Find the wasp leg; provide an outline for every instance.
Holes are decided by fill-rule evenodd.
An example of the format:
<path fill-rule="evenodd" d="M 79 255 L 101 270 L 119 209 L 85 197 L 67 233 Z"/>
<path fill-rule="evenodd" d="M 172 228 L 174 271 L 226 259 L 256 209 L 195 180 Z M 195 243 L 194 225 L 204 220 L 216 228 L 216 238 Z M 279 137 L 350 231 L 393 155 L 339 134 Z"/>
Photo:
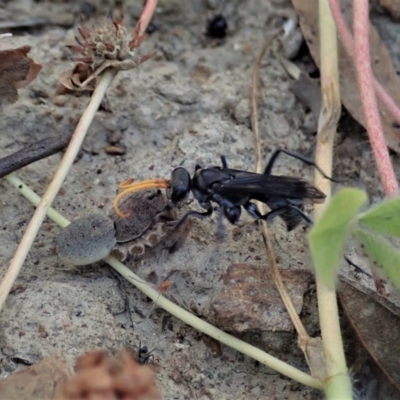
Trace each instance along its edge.
<path fill-rule="evenodd" d="M 256 219 L 262 219 L 270 221 L 284 213 L 289 208 L 296 210 L 299 214 L 308 224 L 313 225 L 313 221 L 299 209 L 296 207 L 288 205 L 287 206 L 278 208 L 262 216 L 257 206 L 253 203 L 249 202 L 243 206 L 251 216 Z M 371 278 L 372 276 L 354 263 L 346 256 L 344 256 L 345 261 L 354 268 L 356 272 L 362 273 Z"/>
<path fill-rule="evenodd" d="M 312 160 L 302 155 L 288 151 L 288 150 L 281 149 L 277 149 L 272 155 L 264 171 L 265 176 L 266 175 L 270 175 L 273 167 L 278 156 L 282 153 L 292 157 L 301 161 L 308 165 L 315 167 L 324 177 L 325 178 L 332 181 L 336 181 L 335 180 L 325 174 L 319 166 Z"/>
<path fill-rule="evenodd" d="M 177 225 L 178 226 L 184 223 L 186 219 L 190 216 L 192 216 L 200 219 L 204 219 L 212 215 L 213 211 L 213 209 L 211 203 L 202 203 L 201 206 L 207 210 L 206 212 L 200 212 L 191 210 L 184 214 L 180 220 Z M 175 208 L 175 204 L 169 202 L 165 207 L 163 211 L 164 212 L 166 212 L 174 208 Z"/>
<path fill-rule="evenodd" d="M 225 155 L 221 155 L 220 159 L 221 158 L 222 167 L 225 169 L 229 168 L 228 167 L 227 159 Z"/>
<path fill-rule="evenodd" d="M 243 205 L 243 206 L 249 215 L 256 219 L 264 219 L 258 208 L 254 203 L 249 202 Z M 266 215 L 268 215 L 267 213 Z"/>
<path fill-rule="evenodd" d="M 288 211 L 288 208 L 296 211 L 305 221 L 311 225 L 312 221 L 303 211 L 296 207 L 289 204 L 278 208 L 274 209 L 266 214 L 262 215 L 258 209 L 258 207 L 253 203 L 249 202 L 249 203 L 243 205 L 246 210 L 253 218 L 258 219 L 262 219 L 268 221 L 270 221 Z"/>
<path fill-rule="evenodd" d="M 215 233 L 216 238 L 220 241 L 223 240 L 223 239 L 225 235 L 225 231 L 223 223 L 223 218 L 226 212 L 226 207 L 222 206 L 220 206 L 218 212 L 218 216 L 217 227 Z"/>
<path fill-rule="evenodd" d="M 186 213 L 182 218 L 180 222 L 180 223 L 184 221 L 187 217 L 192 216 L 200 219 L 204 219 L 212 215 L 213 209 L 212 211 L 212 208 L 203 213 L 201 212 L 193 211 L 193 210 Z"/>
<path fill-rule="evenodd" d="M 239 206 L 230 207 L 224 206 L 223 209 L 225 217 L 227 218 L 232 225 L 236 225 L 239 221 L 241 214 L 241 207 Z"/>
<path fill-rule="evenodd" d="M 219 212 L 216 232 L 215 233 L 218 240 L 222 240 L 224 237 L 224 232 L 223 217 L 225 216 L 232 225 L 236 225 L 238 222 L 240 218 L 241 214 L 241 207 L 239 206 L 230 207 L 224 206 L 220 206 L 219 208 Z"/>
<path fill-rule="evenodd" d="M 276 217 L 279 216 L 290 209 L 291 209 L 297 212 L 308 224 L 312 225 L 314 223 L 313 222 L 303 211 L 296 207 L 292 205 L 288 204 L 289 205 L 275 209 L 268 213 L 262 216 L 264 220 L 270 221 Z"/>
<path fill-rule="evenodd" d="M 372 275 L 365 271 L 360 267 L 358 266 L 354 263 L 346 256 L 344 256 L 345 261 L 351 266 L 353 267 L 356 272 L 362 273 L 369 277 L 370 278 L 372 278 Z"/>

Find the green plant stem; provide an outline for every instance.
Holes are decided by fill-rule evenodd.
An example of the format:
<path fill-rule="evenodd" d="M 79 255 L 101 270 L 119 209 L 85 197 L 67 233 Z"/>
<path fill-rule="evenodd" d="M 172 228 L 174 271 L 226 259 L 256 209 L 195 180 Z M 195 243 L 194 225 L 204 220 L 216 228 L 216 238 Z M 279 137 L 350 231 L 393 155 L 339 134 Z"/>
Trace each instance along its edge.
<path fill-rule="evenodd" d="M 332 163 L 334 139 L 341 109 L 339 82 L 337 41 L 335 25 L 329 7 L 328 0 L 319 0 L 319 25 L 321 53 L 321 82 L 322 104 L 318 127 L 316 162 L 328 176 L 332 176 Z M 326 378 L 324 389 L 327 399 L 352 399 L 351 381 L 348 375 L 340 327 L 336 292 L 328 287 L 317 271 L 316 276 L 318 305 L 326 373 Z M 317 170 L 315 180 L 316 184 L 327 196 L 327 202 L 331 194 L 331 184 Z M 315 206 L 315 218 L 318 219 L 324 209 L 324 204 Z"/>
<path fill-rule="evenodd" d="M 322 382 L 280 360 L 224 332 L 181 308 L 163 296 L 148 283 L 145 282 L 138 276 L 113 257 L 109 256 L 104 260 L 126 279 L 138 288 L 162 308 L 194 328 L 233 348 L 288 377 L 305 385 L 318 389 L 322 389 Z M 26 185 L 13 173 L 5 177 L 20 193 L 37 207 L 41 202 L 40 197 Z M 48 208 L 47 215 L 56 223 L 63 228 L 68 225 L 69 221 L 52 208 Z"/>

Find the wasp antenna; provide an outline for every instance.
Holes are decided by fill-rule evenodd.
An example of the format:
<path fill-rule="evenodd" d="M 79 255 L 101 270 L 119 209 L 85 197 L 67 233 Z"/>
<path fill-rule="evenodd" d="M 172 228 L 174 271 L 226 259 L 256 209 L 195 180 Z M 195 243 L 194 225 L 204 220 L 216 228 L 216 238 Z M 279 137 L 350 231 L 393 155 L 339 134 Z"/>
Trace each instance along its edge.
<path fill-rule="evenodd" d="M 227 157 L 225 155 L 221 155 L 220 157 L 222 165 L 223 168 L 225 169 L 229 168 L 228 167 Z"/>

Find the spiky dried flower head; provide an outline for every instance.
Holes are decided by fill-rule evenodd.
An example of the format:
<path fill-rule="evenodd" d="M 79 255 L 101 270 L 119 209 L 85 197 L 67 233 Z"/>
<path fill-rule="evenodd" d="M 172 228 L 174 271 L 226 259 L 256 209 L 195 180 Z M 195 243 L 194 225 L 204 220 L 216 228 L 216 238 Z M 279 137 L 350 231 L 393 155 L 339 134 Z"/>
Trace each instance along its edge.
<path fill-rule="evenodd" d="M 77 362 L 77 374 L 66 382 L 63 387 L 64 397 L 65 400 L 86 400 L 90 399 L 105 400 L 115 399 L 136 400 L 158 400 L 162 398 L 158 389 L 155 385 L 155 374 L 150 368 L 139 364 L 125 351 L 120 352 L 113 357 L 102 351 L 93 351 L 80 357 Z"/>
<path fill-rule="evenodd" d="M 132 39 L 127 29 L 121 24 L 115 21 L 110 21 L 103 19 L 101 22 L 94 26 L 92 30 L 82 24 L 78 29 L 82 39 L 76 37 L 79 46 L 70 46 L 71 49 L 76 51 L 84 56 L 75 60 L 88 65 L 91 69 L 96 70 L 101 67 L 104 63 L 111 60 L 115 61 L 116 65 L 120 64 L 121 69 L 127 69 L 135 67 L 140 64 L 140 56 L 137 48 L 143 40 L 145 36 L 137 37 L 137 31 Z"/>
<path fill-rule="evenodd" d="M 145 34 L 139 34 L 139 25 L 133 31 L 133 35 L 130 34 L 128 29 L 123 26 L 123 16 L 117 20 L 109 20 L 103 19 L 98 22 L 90 29 L 82 23 L 78 29 L 80 37 L 75 37 L 77 45 L 71 45 L 67 46 L 73 51 L 79 53 L 80 56 L 72 58 L 79 63 L 73 69 L 60 77 L 60 81 L 64 89 L 59 87 L 56 94 L 63 94 L 67 91 L 79 92 L 86 91 L 93 91 L 95 84 L 94 79 L 98 77 L 106 68 L 114 68 L 117 70 L 127 70 L 135 68 L 141 63 L 151 57 L 150 55 L 141 56 L 138 48 L 145 38 Z"/>

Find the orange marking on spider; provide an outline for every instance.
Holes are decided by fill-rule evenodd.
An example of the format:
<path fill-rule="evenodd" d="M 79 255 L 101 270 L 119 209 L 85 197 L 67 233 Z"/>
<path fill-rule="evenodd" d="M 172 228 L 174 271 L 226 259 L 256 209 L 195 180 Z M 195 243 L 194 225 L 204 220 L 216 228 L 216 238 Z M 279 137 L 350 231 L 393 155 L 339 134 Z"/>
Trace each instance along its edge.
<path fill-rule="evenodd" d="M 113 203 L 113 207 L 115 212 L 119 217 L 124 218 L 128 217 L 130 215 L 129 213 L 125 214 L 119 209 L 119 204 L 122 198 L 126 195 L 132 192 L 146 189 L 155 188 L 167 189 L 169 186 L 169 181 L 161 178 L 157 179 L 148 180 L 132 183 L 135 181 L 131 178 L 122 182 L 119 186 L 123 191 L 116 196 Z"/>

